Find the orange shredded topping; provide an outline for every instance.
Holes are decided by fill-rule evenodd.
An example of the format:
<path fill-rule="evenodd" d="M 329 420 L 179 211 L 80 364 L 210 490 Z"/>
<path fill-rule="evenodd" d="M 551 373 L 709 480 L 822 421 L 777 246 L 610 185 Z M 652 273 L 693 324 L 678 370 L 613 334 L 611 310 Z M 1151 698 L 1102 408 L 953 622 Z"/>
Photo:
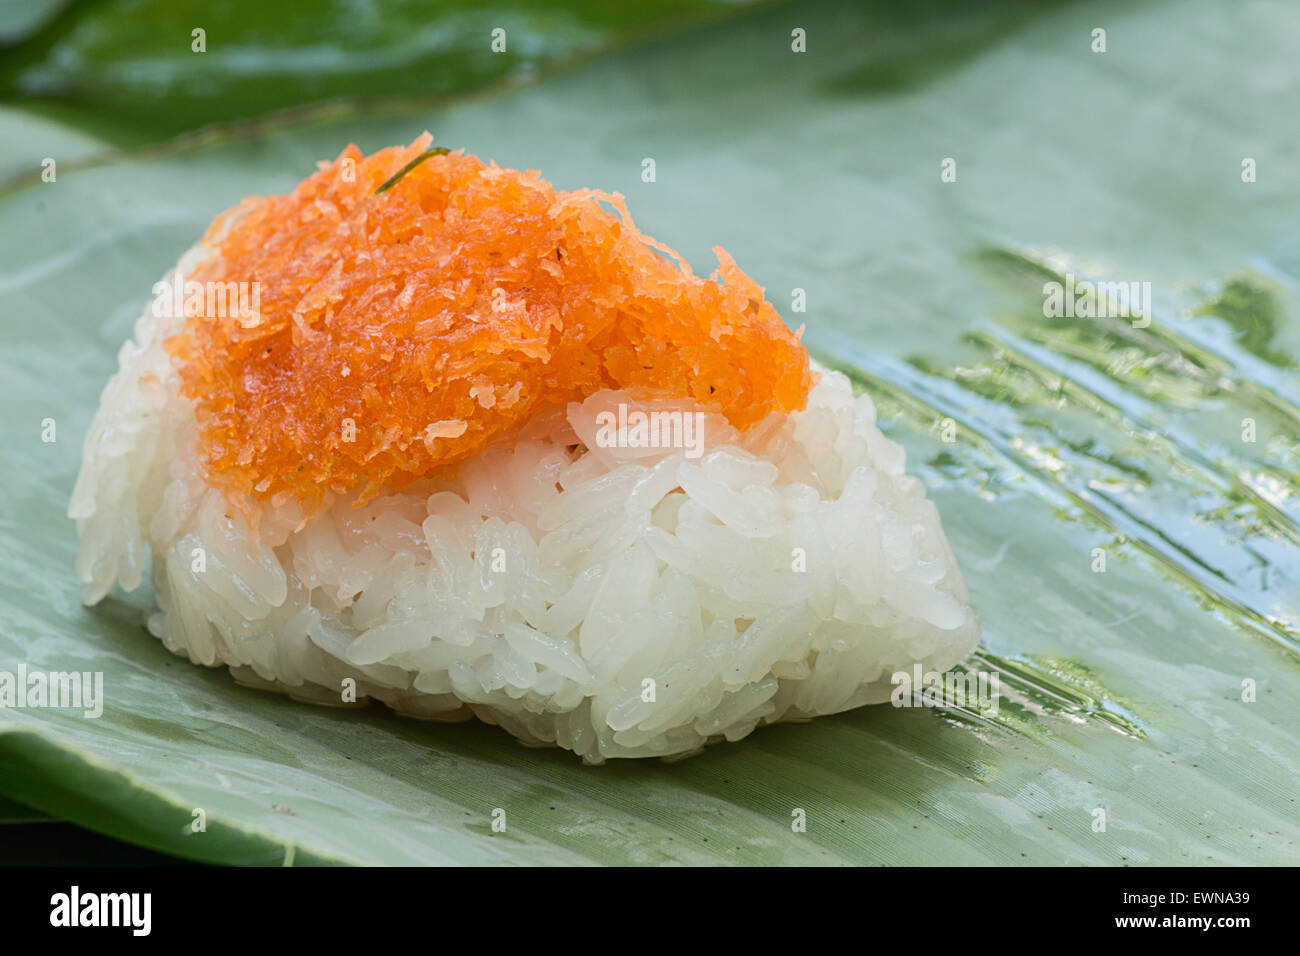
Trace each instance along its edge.
<path fill-rule="evenodd" d="M 620 194 L 557 191 L 535 171 L 515 172 L 458 152 L 427 157 L 381 193 L 379 187 L 429 148 L 428 133 L 408 147 L 391 147 L 366 157 L 352 145 L 287 195 L 247 200 L 214 221 L 203 242 L 213 251 L 186 281 L 258 283 L 259 313 L 192 316 L 166 344 L 197 414 L 199 451 L 208 478 L 248 513 L 288 492 L 311 513 L 333 494 L 357 493 L 359 503 L 427 476 L 507 435 L 548 406 L 583 399 L 601 388 L 652 390 L 716 409 L 742 430 L 772 413 L 802 409 L 814 380 L 807 353 L 754 282 L 719 248 L 717 282 L 698 278 L 676 253 L 637 231 Z"/>

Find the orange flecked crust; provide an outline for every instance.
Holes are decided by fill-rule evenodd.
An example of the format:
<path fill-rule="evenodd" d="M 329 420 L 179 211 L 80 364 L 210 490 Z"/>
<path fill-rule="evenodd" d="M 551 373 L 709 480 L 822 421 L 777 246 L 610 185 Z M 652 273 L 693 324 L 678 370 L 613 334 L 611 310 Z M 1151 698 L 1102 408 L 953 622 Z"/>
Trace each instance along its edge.
<path fill-rule="evenodd" d="M 742 430 L 774 412 L 801 410 L 815 380 L 807 353 L 754 282 L 719 248 L 719 282 L 698 278 L 675 253 L 636 230 L 619 194 L 557 191 L 535 171 L 515 172 L 458 152 L 427 157 L 382 193 L 378 188 L 429 148 L 428 133 L 408 147 L 391 147 L 366 157 L 353 145 L 285 196 L 251 199 L 217 218 L 203 242 L 214 251 L 186 281 L 260 283 L 260 316 L 193 317 L 166 343 L 197 414 L 199 454 L 209 480 L 251 515 L 266 501 L 293 495 L 310 514 L 333 494 L 357 493 L 358 502 L 398 489 L 478 452 L 552 405 L 582 399 L 605 387 L 685 397 L 719 411 Z"/>

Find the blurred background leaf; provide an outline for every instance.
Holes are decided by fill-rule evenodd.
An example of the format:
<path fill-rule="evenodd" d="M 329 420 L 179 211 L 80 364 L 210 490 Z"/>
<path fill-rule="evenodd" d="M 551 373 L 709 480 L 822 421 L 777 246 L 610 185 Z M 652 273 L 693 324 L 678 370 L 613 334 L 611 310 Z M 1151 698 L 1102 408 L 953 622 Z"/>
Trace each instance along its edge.
<path fill-rule="evenodd" d="M 248 120 L 268 113 L 330 101 L 434 100 L 531 79 L 550 66 L 589 56 L 647 34 L 725 14 L 738 5 L 718 0 L 664 0 L 611 3 L 601 0 L 556 3 L 545 0 L 409 0 L 327 0 L 306 5 L 263 0 L 79 0 L 51 18 L 37 2 L 0 17 L 0 37 L 45 25 L 6 50 L 0 72 L 0 97 L 90 129 L 121 145 L 151 142 L 210 125 Z M 505 52 L 492 50 L 493 30 L 505 30 Z M 202 30 L 203 52 L 196 52 L 195 30 Z"/>
<path fill-rule="evenodd" d="M 48 23 L 62 10 L 76 0 L 0 0 L 0 48 L 13 47 Z"/>

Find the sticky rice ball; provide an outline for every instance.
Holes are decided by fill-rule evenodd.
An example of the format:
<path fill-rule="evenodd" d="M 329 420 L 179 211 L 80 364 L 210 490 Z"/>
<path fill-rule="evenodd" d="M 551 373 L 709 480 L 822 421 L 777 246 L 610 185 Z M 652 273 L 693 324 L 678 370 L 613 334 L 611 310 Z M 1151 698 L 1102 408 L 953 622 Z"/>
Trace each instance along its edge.
<path fill-rule="evenodd" d="M 904 473 L 904 450 L 879 432 L 871 399 L 813 360 L 755 285 L 720 249 L 717 279 L 698 278 L 673 251 L 638 232 L 618 194 L 557 191 L 533 172 L 510 171 L 459 152 L 431 150 L 427 137 L 366 157 L 352 146 L 286 196 L 248 200 L 222 216 L 159 285 L 100 400 L 69 509 L 81 537 L 77 568 L 88 604 L 151 578 L 156 605 L 148 630 L 194 664 L 228 667 L 240 682 L 342 707 L 376 699 L 404 714 L 447 721 L 478 717 L 531 744 L 561 746 L 596 764 L 610 758 L 681 755 L 777 721 L 815 717 L 889 699 L 894 672 L 950 669 L 976 646 L 980 630 L 936 509 L 919 480 Z"/>

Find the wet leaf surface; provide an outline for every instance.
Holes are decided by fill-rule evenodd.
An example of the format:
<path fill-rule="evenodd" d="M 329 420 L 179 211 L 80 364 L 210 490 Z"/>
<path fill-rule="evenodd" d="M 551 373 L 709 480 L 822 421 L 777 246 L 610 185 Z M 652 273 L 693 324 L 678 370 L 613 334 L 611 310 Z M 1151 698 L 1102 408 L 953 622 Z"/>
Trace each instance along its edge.
<path fill-rule="evenodd" d="M 1300 418 L 1297 187 L 1293 161 L 1300 19 L 1287 4 L 863 5 L 820 3 L 764 7 L 632 48 L 511 93 L 437 108 L 274 125 L 170 151 L 101 159 L 46 183 L 22 181 L 0 199 L 5 491 L 0 531 L 0 669 L 103 670 L 108 703 L 97 721 L 61 710 L 0 710 L 0 794 L 84 826 L 188 858 L 232 862 L 1294 864 L 1300 857 L 1297 643 L 1300 639 Z M 559 186 L 623 190 L 640 226 L 709 271 L 713 244 L 730 251 L 819 355 L 866 388 L 938 504 L 986 634 L 969 667 L 1003 675 L 1000 711 L 872 707 L 802 725 L 776 726 L 686 760 L 582 767 L 569 753 L 526 749 L 492 726 L 420 724 L 381 711 L 335 712 L 260 693 L 171 656 L 142 629 L 143 594 L 82 609 L 71 569 L 76 535 L 63 514 L 96 398 L 152 285 L 218 212 L 246 194 L 283 191 L 350 140 L 368 151 L 430 129 L 441 143 L 542 172 Z M 1044 283 L 1087 280 L 1150 283 L 1151 321 L 1045 316 Z M 790 52 L 792 28 L 807 29 L 808 54 Z M 1106 26 L 1108 53 L 1090 52 L 1092 29 Z M 656 159 L 657 182 L 641 182 L 642 158 Z M 57 421 L 58 442 L 40 442 L 44 418 Z M 507 810 L 507 832 L 490 832 L 493 809 Z M 794 289 L 806 291 L 807 314 L 790 313 Z M 1242 182 L 1242 159 L 1256 160 L 1258 181 Z M 10 112 L 0 121 L 21 132 L 32 120 Z M 791 832 L 794 810 L 807 811 L 807 833 Z M 956 159 L 956 182 L 941 181 L 943 159 Z M 191 832 L 195 809 L 206 812 L 207 833 Z"/>

